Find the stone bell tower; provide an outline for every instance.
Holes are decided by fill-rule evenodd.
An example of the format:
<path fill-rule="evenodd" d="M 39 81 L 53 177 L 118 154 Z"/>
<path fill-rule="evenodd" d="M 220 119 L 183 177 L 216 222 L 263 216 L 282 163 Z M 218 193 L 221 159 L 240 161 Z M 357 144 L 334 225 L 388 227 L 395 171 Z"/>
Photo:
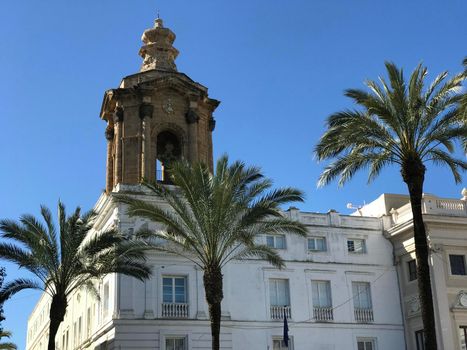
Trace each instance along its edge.
<path fill-rule="evenodd" d="M 213 113 L 220 102 L 208 97 L 208 88 L 192 80 L 186 75 L 177 71 L 175 60 L 179 51 L 172 46 L 176 36 L 170 29 L 163 27 L 163 21 L 158 18 L 153 28 L 145 30 L 142 36 L 143 45 L 139 52 L 143 60 L 140 72 L 124 78 L 118 88 L 105 91 L 100 117 L 108 123 L 105 133 L 107 141 L 107 157 L 106 192 L 110 193 L 116 184 L 137 184 L 143 179 L 169 182 L 168 166 L 175 160 L 186 159 L 190 162 L 203 161 L 213 170 L 213 157 L 212 134 L 215 127 Z"/>

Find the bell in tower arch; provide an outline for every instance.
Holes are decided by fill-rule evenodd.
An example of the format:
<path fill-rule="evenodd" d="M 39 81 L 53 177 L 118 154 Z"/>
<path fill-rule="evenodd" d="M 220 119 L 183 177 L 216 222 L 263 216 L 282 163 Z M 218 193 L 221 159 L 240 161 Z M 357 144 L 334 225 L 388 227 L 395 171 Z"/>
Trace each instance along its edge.
<path fill-rule="evenodd" d="M 156 157 L 156 177 L 157 181 L 169 184 L 171 183 L 170 174 L 170 168 L 172 163 L 181 159 L 182 149 L 181 144 L 179 139 L 173 132 L 169 131 L 161 131 L 157 136 L 157 144 L 156 148 L 157 152 Z"/>

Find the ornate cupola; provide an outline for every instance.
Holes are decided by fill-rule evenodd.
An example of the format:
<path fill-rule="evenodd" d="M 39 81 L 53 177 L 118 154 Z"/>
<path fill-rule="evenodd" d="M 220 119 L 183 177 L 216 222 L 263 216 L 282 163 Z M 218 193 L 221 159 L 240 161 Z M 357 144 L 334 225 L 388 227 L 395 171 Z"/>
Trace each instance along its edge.
<path fill-rule="evenodd" d="M 162 19 L 158 18 L 153 28 L 145 30 L 142 36 L 143 45 L 139 52 L 143 60 L 140 72 L 124 78 L 118 88 L 105 91 L 100 117 L 108 123 L 105 134 L 107 141 L 107 178 L 106 191 L 110 193 L 117 184 L 138 184 L 144 179 L 155 180 L 167 183 L 170 181 L 169 174 L 170 163 L 178 159 L 186 159 L 190 162 L 204 161 L 212 170 L 213 160 L 212 134 L 215 124 L 213 113 L 220 102 L 208 97 L 208 89 L 177 70 L 175 61 L 179 51 L 172 46 L 176 35 L 169 29 L 164 27 Z"/>

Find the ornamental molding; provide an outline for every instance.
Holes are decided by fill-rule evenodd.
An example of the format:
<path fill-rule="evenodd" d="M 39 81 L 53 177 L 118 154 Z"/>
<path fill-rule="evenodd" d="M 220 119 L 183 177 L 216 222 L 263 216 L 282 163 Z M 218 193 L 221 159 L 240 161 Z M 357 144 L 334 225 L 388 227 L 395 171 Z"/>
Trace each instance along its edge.
<path fill-rule="evenodd" d="M 456 300 L 453 305 L 452 308 L 453 309 L 459 310 L 463 310 L 467 311 L 467 290 L 461 290 L 457 295 Z"/>

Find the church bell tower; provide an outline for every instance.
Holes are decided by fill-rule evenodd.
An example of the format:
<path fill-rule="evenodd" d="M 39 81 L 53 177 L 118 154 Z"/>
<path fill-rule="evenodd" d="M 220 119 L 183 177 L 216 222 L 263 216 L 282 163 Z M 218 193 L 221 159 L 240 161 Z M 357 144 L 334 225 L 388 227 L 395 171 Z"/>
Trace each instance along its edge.
<path fill-rule="evenodd" d="M 199 161 L 206 163 L 213 170 L 213 157 L 212 134 L 215 127 L 213 113 L 220 102 L 208 97 L 208 89 L 177 70 L 175 61 L 179 51 L 172 46 L 176 36 L 169 28 L 165 28 L 162 20 L 158 17 L 153 28 L 145 30 L 142 36 L 143 45 L 139 52 L 143 60 L 140 72 L 123 78 L 119 87 L 105 92 L 100 117 L 107 122 L 105 134 L 107 141 L 107 159 L 106 192 L 111 192 L 116 184 L 138 184 L 144 179 L 155 180 L 170 184 L 169 172 L 170 163 L 180 159 L 185 159 L 192 163 Z"/>

